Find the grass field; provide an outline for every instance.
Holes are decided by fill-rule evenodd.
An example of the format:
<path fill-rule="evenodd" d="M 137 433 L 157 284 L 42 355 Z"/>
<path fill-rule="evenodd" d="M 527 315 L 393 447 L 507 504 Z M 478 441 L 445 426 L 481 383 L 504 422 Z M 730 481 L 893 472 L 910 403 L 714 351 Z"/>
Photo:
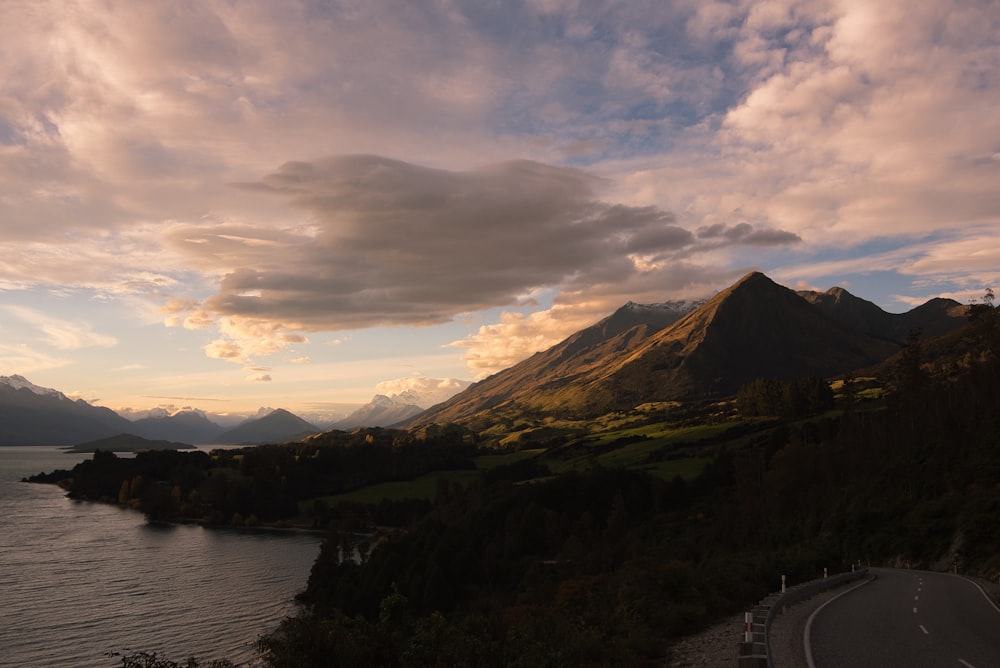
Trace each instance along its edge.
<path fill-rule="evenodd" d="M 624 468 L 645 471 L 668 480 L 678 476 L 687 479 L 694 479 L 712 459 L 704 456 L 693 456 L 667 460 L 650 461 L 650 456 L 656 453 L 714 438 L 733 427 L 734 422 L 720 424 L 704 425 L 678 428 L 667 423 L 650 424 L 605 432 L 592 436 L 581 442 L 584 447 L 579 456 L 564 460 L 546 457 L 547 448 L 534 448 L 498 454 L 479 455 L 474 461 L 477 470 L 443 471 L 431 472 L 413 480 L 375 484 L 343 494 L 322 498 L 330 506 L 343 502 L 376 504 L 384 499 L 395 500 L 412 498 L 432 500 L 436 494 L 439 479 L 443 478 L 466 485 L 479 479 L 481 472 L 539 456 L 554 474 L 584 470 L 596 465 L 608 468 Z M 616 441 L 641 436 L 641 440 L 613 445 Z M 612 448 L 605 452 L 598 451 L 607 445 Z"/>
<path fill-rule="evenodd" d="M 365 487 L 346 493 L 334 496 L 322 497 L 322 500 L 332 506 L 344 501 L 369 504 L 376 504 L 385 499 L 396 500 L 413 498 L 433 500 L 437 490 L 438 481 L 442 478 L 465 485 L 479 478 L 480 474 L 478 470 L 462 470 L 458 471 L 435 471 L 410 481 L 387 482 Z M 306 503 L 311 506 L 314 500 L 310 500 Z"/>
<path fill-rule="evenodd" d="M 543 448 L 536 448 L 534 449 L 527 449 L 516 452 L 493 455 L 485 455 L 474 458 L 474 462 L 478 470 L 489 470 L 498 466 L 509 465 L 527 459 L 538 456 L 547 450 Z"/>

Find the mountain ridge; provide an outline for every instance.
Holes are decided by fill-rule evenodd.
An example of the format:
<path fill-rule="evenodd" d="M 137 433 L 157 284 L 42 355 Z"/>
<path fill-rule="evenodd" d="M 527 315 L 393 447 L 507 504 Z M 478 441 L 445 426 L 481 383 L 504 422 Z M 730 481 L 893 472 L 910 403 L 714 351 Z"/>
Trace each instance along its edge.
<path fill-rule="evenodd" d="M 110 409 L 93 406 L 81 399 L 73 401 L 61 392 L 35 385 L 22 376 L 0 376 L 0 445 L 72 445 L 81 441 L 102 438 L 128 431 L 131 423 Z"/>
<path fill-rule="evenodd" d="M 628 305 L 592 326 L 575 333 L 562 342 L 476 384 L 406 424 L 429 422 L 475 422 L 479 427 L 520 414 L 540 418 L 547 416 L 591 417 L 616 410 L 628 410 L 644 402 L 701 399 L 733 394 L 741 384 L 758 377 L 788 378 L 807 375 L 828 377 L 881 362 L 902 347 L 898 332 L 921 326 L 938 333 L 965 324 L 957 303 L 946 300 L 925 304 L 904 314 L 892 315 L 842 289 L 813 294 L 812 299 L 778 284 L 760 272 L 752 272 L 669 324 L 634 322 L 629 328 L 610 326 Z M 487 411 L 504 413 L 491 417 Z"/>
<path fill-rule="evenodd" d="M 313 434 L 320 433 L 320 429 L 303 419 L 284 409 L 279 408 L 264 417 L 248 420 L 216 437 L 214 443 L 219 444 L 244 445 L 255 445 L 269 443 L 276 443 L 297 440 Z"/>

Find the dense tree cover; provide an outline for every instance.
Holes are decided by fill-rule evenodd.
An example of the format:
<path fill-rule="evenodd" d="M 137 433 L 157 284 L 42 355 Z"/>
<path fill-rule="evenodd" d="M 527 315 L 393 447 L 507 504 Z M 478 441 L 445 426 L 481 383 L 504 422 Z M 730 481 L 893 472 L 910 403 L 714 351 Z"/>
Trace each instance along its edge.
<path fill-rule="evenodd" d="M 834 394 L 826 380 L 818 377 L 805 377 L 785 380 L 758 378 L 743 385 L 738 391 L 736 397 L 736 406 L 740 414 L 747 416 L 777 416 L 788 419 L 796 419 L 820 413 L 834 407 Z"/>
<path fill-rule="evenodd" d="M 752 555 L 715 554 L 702 543 L 711 530 L 705 514 L 712 485 L 690 484 L 678 478 L 670 482 L 639 472 L 597 469 L 520 486 L 504 480 L 455 489 L 409 532 L 378 547 L 363 564 L 342 560 L 343 546 L 336 538 L 325 541 L 303 598 L 311 612 L 286 620 L 278 631 L 260 642 L 266 659 L 274 666 L 380 665 L 385 666 L 467 665 L 486 666 L 631 666 L 662 657 L 665 638 L 683 635 L 767 591 L 764 584 L 780 575 Z M 815 572 L 816 559 L 801 555 L 806 571 Z"/>
<path fill-rule="evenodd" d="M 32 482 L 56 482 L 66 487 L 72 497 L 115 502 L 142 510 L 151 521 L 200 520 L 215 524 L 273 522 L 297 516 L 301 501 L 342 493 L 376 482 L 411 479 L 433 470 L 472 469 L 475 447 L 465 432 L 457 428 L 425 429 L 421 435 L 380 428 L 350 432 L 330 432 L 304 443 L 258 446 L 232 450 L 215 450 L 211 455 L 198 451 L 150 451 L 138 453 L 134 458 L 119 458 L 112 452 L 96 451 L 92 459 L 79 463 L 72 471 L 62 470 L 29 478 Z M 408 513 L 400 508 L 385 508 L 382 517 Z M 317 513 L 318 520 L 326 521 L 330 515 L 328 511 Z"/>

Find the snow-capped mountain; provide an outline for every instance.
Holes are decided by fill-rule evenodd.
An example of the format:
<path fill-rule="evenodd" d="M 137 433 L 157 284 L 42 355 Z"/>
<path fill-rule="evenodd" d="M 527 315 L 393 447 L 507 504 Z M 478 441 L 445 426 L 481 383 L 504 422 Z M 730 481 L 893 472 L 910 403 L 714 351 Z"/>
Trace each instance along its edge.
<path fill-rule="evenodd" d="M 20 375 L 0 377 L 0 445 L 69 445 L 127 432 L 132 424 L 110 409 L 90 405 L 82 399 L 72 400 L 59 391 L 37 386 Z"/>
<path fill-rule="evenodd" d="M 425 410 L 417 402 L 421 400 L 419 394 L 413 390 L 406 390 L 399 394 L 388 395 L 376 394 L 370 402 L 352 413 L 343 419 L 332 424 L 329 428 L 347 430 L 359 427 L 373 427 L 388 426 L 413 417 Z"/>
<path fill-rule="evenodd" d="M 11 376 L 0 376 L 0 385 L 6 386 L 15 390 L 25 389 L 39 396 L 48 396 L 60 399 L 70 400 L 61 392 L 54 389 L 41 387 L 31 382 L 22 376 L 16 374 Z"/>
<path fill-rule="evenodd" d="M 629 310 L 638 313 L 644 313 L 661 312 L 674 315 L 680 317 L 695 310 L 703 305 L 708 300 L 702 299 L 689 299 L 685 300 L 671 300 L 663 302 L 647 304 L 642 304 L 630 301 L 625 304 L 622 309 Z"/>

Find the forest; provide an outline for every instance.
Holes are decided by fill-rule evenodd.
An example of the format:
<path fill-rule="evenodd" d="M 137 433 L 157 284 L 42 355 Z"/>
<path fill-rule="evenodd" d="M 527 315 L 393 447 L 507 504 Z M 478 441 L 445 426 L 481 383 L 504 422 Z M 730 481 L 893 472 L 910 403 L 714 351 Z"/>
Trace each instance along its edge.
<path fill-rule="evenodd" d="M 329 532 L 301 598 L 305 608 L 257 643 L 267 666 L 627 666 L 663 664 L 672 641 L 750 605 L 777 586 L 784 574 L 792 584 L 866 563 L 950 570 L 993 578 L 1000 574 L 1000 418 L 1000 318 L 990 299 L 970 309 L 970 325 L 954 334 L 924 342 L 915 331 L 903 351 L 885 364 L 829 383 L 815 379 L 761 379 L 749 383 L 731 400 L 679 411 L 686 441 L 649 428 L 501 453 L 479 451 L 474 434 L 450 424 L 415 434 L 385 430 L 330 434 L 315 442 L 200 455 L 153 452 L 130 461 L 101 453 L 71 472 L 53 473 L 74 495 L 132 504 L 154 520 L 199 516 L 223 523 L 250 517 L 271 522 L 311 513 L 312 524 Z M 419 498 L 365 502 L 336 495 L 387 480 L 408 481 L 431 472 L 441 473 L 433 493 Z M 123 657 L 124 666 L 180 666 L 154 656 Z M 373 541 L 356 561 L 342 558 L 358 541 L 360 531 Z M 663 420 L 664 413 L 653 411 L 648 420 Z"/>

